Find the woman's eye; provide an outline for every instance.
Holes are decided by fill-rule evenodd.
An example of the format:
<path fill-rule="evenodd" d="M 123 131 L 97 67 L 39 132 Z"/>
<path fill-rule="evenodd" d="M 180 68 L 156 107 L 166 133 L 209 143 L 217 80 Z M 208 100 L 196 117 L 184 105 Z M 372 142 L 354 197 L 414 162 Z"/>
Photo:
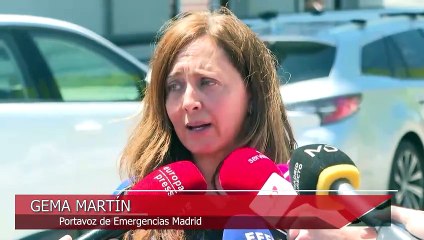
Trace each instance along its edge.
<path fill-rule="evenodd" d="M 211 86 L 216 84 L 216 82 L 212 79 L 206 78 L 202 78 L 201 81 L 201 86 Z"/>
<path fill-rule="evenodd" d="M 168 92 L 177 91 L 181 89 L 181 84 L 180 84 L 176 82 L 171 82 L 173 83 L 169 83 L 167 86 L 167 90 Z"/>

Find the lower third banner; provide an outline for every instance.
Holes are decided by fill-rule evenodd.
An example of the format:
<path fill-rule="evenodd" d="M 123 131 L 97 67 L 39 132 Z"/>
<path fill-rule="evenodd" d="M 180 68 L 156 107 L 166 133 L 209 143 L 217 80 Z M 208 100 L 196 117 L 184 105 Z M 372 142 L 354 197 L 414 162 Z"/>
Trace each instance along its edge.
<path fill-rule="evenodd" d="M 248 229 L 255 228 L 288 229 L 292 228 L 311 229 L 331 229 L 340 228 L 353 222 L 366 213 L 387 202 L 392 197 L 388 195 L 333 196 L 329 195 L 263 195 L 259 196 L 243 195 L 192 195 L 187 194 L 171 196 L 124 196 L 119 198 L 107 195 L 15 195 L 15 229 L 22 229 L 181 229 Z M 382 215 L 381 224 L 387 223 L 391 219 Z"/>

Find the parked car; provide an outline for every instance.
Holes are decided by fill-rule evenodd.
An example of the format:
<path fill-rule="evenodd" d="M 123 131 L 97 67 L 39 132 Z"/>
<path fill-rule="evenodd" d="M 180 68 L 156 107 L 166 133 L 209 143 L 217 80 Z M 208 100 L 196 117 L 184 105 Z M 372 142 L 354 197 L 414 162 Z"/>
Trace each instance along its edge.
<path fill-rule="evenodd" d="M 3 239 L 15 239 L 30 232 L 22 230 L 14 231 L 14 194 L 99 194 L 111 193 L 120 182 L 116 163 L 135 121 L 135 116 L 140 109 L 148 67 L 95 33 L 70 23 L 52 19 L 30 16 L 0 15 L 0 144 L 2 151 L 2 159 L 0 163 L 0 177 L 3 187 L 3 198 L 0 210 L 3 219 L 0 229 Z M 25 239 L 43 239 L 43 234 L 39 233 Z M 55 238 L 51 235 L 45 239 Z"/>
<path fill-rule="evenodd" d="M 250 20 L 249 24 L 268 45 L 279 61 L 279 73 L 281 77 L 281 93 L 288 109 L 314 114 L 320 117 L 320 125 L 295 132 L 298 141 L 304 143 L 326 143 L 337 147 L 346 152 L 356 163 L 361 173 L 361 190 L 400 190 L 394 193 L 394 201 L 407 207 L 424 208 L 424 150 L 423 146 L 424 134 L 424 18 L 421 17 L 423 10 L 412 9 L 406 10 L 384 10 L 366 10 L 327 12 L 317 15 L 306 14 L 293 16 L 279 16 L 266 22 Z"/>

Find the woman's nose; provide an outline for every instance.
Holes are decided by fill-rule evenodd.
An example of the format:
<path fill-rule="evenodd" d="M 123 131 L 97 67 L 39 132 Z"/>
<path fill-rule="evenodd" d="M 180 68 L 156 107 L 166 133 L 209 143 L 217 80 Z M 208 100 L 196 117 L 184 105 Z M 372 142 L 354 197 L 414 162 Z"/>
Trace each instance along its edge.
<path fill-rule="evenodd" d="M 186 90 L 183 97 L 183 108 L 188 112 L 199 110 L 201 109 L 201 103 L 198 92 L 193 87 L 189 86 L 187 86 Z"/>

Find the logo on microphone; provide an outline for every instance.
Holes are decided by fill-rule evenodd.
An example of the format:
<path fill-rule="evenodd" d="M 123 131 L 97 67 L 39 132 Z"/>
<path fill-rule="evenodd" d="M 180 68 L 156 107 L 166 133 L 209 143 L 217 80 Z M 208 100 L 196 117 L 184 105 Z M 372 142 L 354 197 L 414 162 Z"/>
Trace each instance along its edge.
<path fill-rule="evenodd" d="M 184 190 L 184 187 L 176 174 L 169 166 L 165 166 L 162 170 L 159 170 L 159 174 L 154 177 L 154 179 L 159 181 L 159 182 L 163 188 L 168 193 L 168 197 L 173 195 L 179 190 Z"/>
<path fill-rule="evenodd" d="M 318 144 L 317 149 L 305 149 L 304 152 L 313 158 L 314 156 L 315 158 L 315 153 L 320 153 L 322 149 L 327 152 L 329 153 L 338 151 L 338 149 L 332 146 L 328 145 L 319 145 Z"/>
<path fill-rule="evenodd" d="M 248 232 L 246 233 L 245 234 L 246 240 L 271 240 L 275 239 L 270 235 L 262 232 Z"/>
<path fill-rule="evenodd" d="M 294 167 L 292 183 L 295 190 L 299 190 L 300 178 L 302 168 L 302 164 L 296 162 Z"/>
<path fill-rule="evenodd" d="M 263 154 L 257 151 L 256 150 L 257 154 L 258 155 L 255 155 L 249 158 L 248 161 L 249 163 L 253 163 L 257 161 L 257 160 L 264 159 L 268 159 L 269 161 L 269 158 Z"/>

